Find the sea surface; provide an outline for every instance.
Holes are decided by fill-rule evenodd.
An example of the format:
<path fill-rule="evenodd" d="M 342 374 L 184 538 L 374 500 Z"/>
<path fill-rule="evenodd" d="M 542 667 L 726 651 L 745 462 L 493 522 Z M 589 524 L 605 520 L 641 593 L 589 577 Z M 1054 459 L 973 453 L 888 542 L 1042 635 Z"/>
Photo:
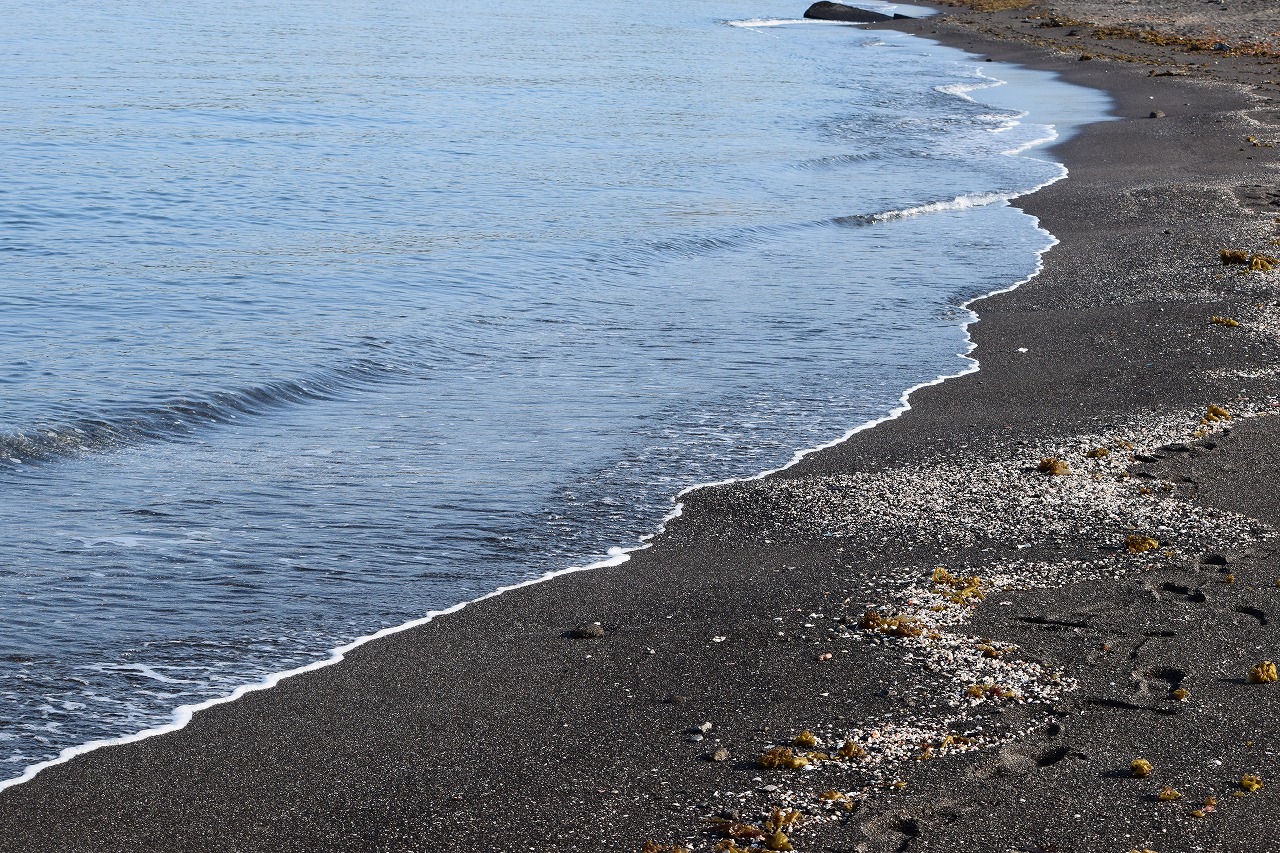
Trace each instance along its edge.
<path fill-rule="evenodd" d="M 437 2 L 68 0 L 54 4 L 3 3 L 0 60 L 0 490 L 0 780 L 79 745 L 168 723 L 176 709 L 325 657 L 335 646 L 505 586 L 602 559 L 656 531 L 681 488 L 767 470 L 892 409 L 906 387 L 967 368 L 966 300 L 1025 280 L 1053 239 L 1006 200 L 1062 176 L 1063 168 L 1034 147 L 1106 112 L 1102 95 L 895 33 L 797 20 L 806 0 L 650 0 L 633 4 L 496 0 L 474 8 Z"/>

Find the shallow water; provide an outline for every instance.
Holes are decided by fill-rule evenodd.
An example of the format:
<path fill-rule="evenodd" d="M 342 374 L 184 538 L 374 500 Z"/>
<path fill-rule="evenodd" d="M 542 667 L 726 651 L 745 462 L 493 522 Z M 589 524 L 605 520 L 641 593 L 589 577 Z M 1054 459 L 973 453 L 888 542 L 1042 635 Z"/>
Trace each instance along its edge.
<path fill-rule="evenodd" d="M 480 17 L 435 4 L 193 2 L 176 6 L 72 3 L 7 8 L 0 69 L 12 85 L 0 113 L 0 260 L 0 514 L 0 779 L 71 746 L 165 722 L 174 708 L 320 657 L 337 644 L 508 584 L 593 560 L 654 530 L 683 486 L 767 470 L 892 408 L 903 388 L 963 368 L 965 300 L 1026 278 L 1051 238 L 1003 200 L 1061 176 L 1057 163 L 1016 151 L 1102 114 L 1101 95 L 900 35 L 827 24 L 768 25 L 801 10 L 783 2 L 654 2 L 630 8 L 557 0 L 532 6 L 497 0 Z"/>

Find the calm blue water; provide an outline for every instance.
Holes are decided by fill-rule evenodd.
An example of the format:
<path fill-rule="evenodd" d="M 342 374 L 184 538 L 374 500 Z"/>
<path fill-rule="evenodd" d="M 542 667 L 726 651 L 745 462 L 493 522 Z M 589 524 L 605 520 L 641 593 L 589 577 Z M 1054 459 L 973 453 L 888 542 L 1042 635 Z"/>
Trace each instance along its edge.
<path fill-rule="evenodd" d="M 805 2 L 652 0 L 624 7 L 576 0 L 494 1 L 475 13 L 435 2 L 69 2 L 4 5 L 0 63 L 7 90 L 0 102 L 0 517 L 0 779 L 69 746 L 166 722 L 173 708 L 313 659 L 346 640 L 525 578 L 590 561 L 653 530 L 682 486 L 766 470 L 889 409 L 906 386 L 961 368 L 963 300 L 1027 277 L 1050 238 L 1002 202 L 879 216 L 963 196 L 1014 195 L 1060 175 L 1056 163 L 1004 153 L 1102 113 L 1099 95 L 894 34 L 831 25 L 739 26 L 727 22 L 797 16 Z M 1012 85 L 958 94 L 982 82 L 981 71 Z"/>

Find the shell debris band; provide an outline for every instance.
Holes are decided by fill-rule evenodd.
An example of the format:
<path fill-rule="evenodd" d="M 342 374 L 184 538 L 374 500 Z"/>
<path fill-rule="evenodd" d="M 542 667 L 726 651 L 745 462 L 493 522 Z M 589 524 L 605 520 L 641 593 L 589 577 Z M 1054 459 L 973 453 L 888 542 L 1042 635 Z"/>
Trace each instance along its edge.
<path fill-rule="evenodd" d="M 775 542 L 796 534 L 889 541 L 935 554 L 983 545 L 993 556 L 981 565 L 888 566 L 876 598 L 851 596 L 833 620 L 846 638 L 879 647 L 904 661 L 930 685 L 928 706 L 905 706 L 892 717 L 854 724 L 818 720 L 763 751 L 760 761 L 772 784 L 764 795 L 755 790 L 725 795 L 764 808 L 778 806 L 805 812 L 785 834 L 801 836 L 810 822 L 842 819 L 829 792 L 832 782 L 848 777 L 840 807 L 903 789 L 910 764 L 950 754 L 991 748 L 1022 738 L 1045 722 L 1040 718 L 1001 730 L 975 715 L 983 705 L 1049 703 L 1077 685 L 1057 669 L 1020 657 L 1017 646 L 964 631 L 975 611 L 1003 593 L 1057 587 L 1100 578 L 1118 578 L 1157 564 L 1195 565 L 1202 553 L 1237 548 L 1271 538 L 1274 533 L 1250 518 L 1181 501 L 1171 488 L 1141 489 L 1128 473 L 1136 458 L 1174 443 L 1202 440 L 1244 418 L 1270 413 L 1270 407 L 1241 402 L 1229 413 L 1221 406 L 1141 416 L 1104 434 L 1079 435 L 1039 448 L 1013 446 L 1000 458 L 949 454 L 871 472 L 739 484 L 718 497 L 721 508 Z M 1062 460 L 1073 476 L 1044 476 L 1041 460 Z M 1092 545 L 1100 557 L 1071 559 L 1057 555 L 1058 546 L 1076 546 L 1064 553 L 1080 555 L 1079 544 Z M 1154 771 L 1145 759 L 1135 759 L 1128 772 L 1140 777 Z M 1182 796 L 1169 785 L 1155 797 L 1169 802 Z"/>

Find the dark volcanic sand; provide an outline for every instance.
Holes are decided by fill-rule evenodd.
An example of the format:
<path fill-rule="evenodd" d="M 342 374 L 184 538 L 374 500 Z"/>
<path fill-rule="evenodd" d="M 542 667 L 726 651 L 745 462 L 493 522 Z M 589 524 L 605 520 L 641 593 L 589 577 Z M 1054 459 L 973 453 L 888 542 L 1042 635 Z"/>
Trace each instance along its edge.
<path fill-rule="evenodd" d="M 1018 202 L 1062 240 L 1031 284 L 979 303 L 974 336 L 982 371 L 914 394 L 912 411 L 765 481 L 701 490 L 656 546 L 625 564 L 521 589 L 359 649 L 344 662 L 199 714 L 185 730 L 83 756 L 0 794 L 0 850 L 34 851 L 640 851 L 646 841 L 711 849 L 705 817 L 724 812 L 756 825 L 774 804 L 803 812 L 790 840 L 802 851 L 1235 851 L 1280 849 L 1279 684 L 1247 684 L 1250 666 L 1280 656 L 1280 560 L 1269 531 L 1280 519 L 1280 489 L 1273 474 L 1280 419 L 1242 416 L 1196 435 L 1210 403 L 1241 413 L 1270 411 L 1277 390 L 1280 272 L 1244 274 L 1218 265 L 1220 248 L 1267 251 L 1277 232 L 1276 150 L 1244 141 L 1280 138 L 1280 107 L 1240 87 L 1148 72 L 1165 67 L 1055 53 L 1023 38 L 1080 38 L 1025 22 L 1026 12 L 905 23 L 903 27 L 1112 91 L 1119 120 L 1092 126 L 1058 150 L 1073 177 Z M 849 736 L 871 756 L 802 770 L 763 769 L 756 758 L 805 729 L 817 733 L 830 753 Z M 857 625 L 869 606 L 928 620 L 921 637 L 898 639 Z M 941 564 L 956 576 L 978 575 L 985 600 L 943 583 L 963 604 L 931 591 L 930 573 Z M 1211 76 L 1252 82 L 1280 69 L 1223 54 Z M 1056 478 L 1034 470 L 1050 454 L 1067 460 L 1074 473 Z M 1131 556 L 1123 546 L 1131 533 L 1160 540 L 1159 549 Z M 565 629 L 598 620 L 603 638 L 568 639 Z M 1142 44 L 1153 58 L 1184 64 L 1189 53 Z M 1234 797 L 1243 773 L 1261 776 L 1261 791 Z M 1155 765 L 1149 778 L 1130 778 L 1129 763 L 1140 756 Z M 818 798 L 826 790 L 845 793 L 856 807 Z M 714 727 L 697 743 L 688 730 L 706 721 Z M 1090 461 L 1084 451 L 1106 445 L 1111 455 Z M 723 746 L 731 758 L 714 763 L 703 756 Z M 1237 328 L 1209 323 L 1213 315 L 1239 319 Z M 969 685 L 1000 685 L 970 699 Z M 1182 799 L 1156 798 L 1169 785 Z"/>

